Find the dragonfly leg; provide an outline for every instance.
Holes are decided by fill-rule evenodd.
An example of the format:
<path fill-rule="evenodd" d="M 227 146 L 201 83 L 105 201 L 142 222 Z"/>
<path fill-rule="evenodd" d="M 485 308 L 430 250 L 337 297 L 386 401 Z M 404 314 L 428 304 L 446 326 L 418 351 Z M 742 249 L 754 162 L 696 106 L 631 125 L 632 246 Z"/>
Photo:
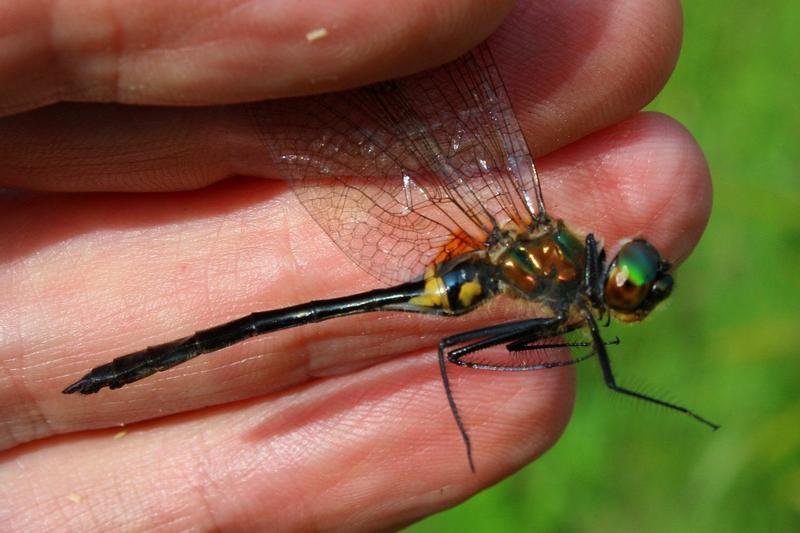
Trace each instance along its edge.
<path fill-rule="evenodd" d="M 708 420 L 689 409 L 685 407 L 656 398 L 618 385 L 612 371 L 611 364 L 603 341 L 600 335 L 598 326 L 589 309 L 583 308 L 583 312 L 593 340 L 594 350 L 598 357 L 606 385 L 612 391 L 626 395 L 674 410 L 683 413 L 708 426 L 715 430 L 719 428 L 719 425 Z"/>
<path fill-rule="evenodd" d="M 589 346 L 593 343 L 583 342 L 563 342 L 539 343 L 539 341 L 558 336 L 578 328 L 582 324 L 566 324 L 565 316 L 558 316 L 553 318 L 535 319 L 499 325 L 509 327 L 506 331 L 499 332 L 473 343 L 451 351 L 447 355 L 448 361 L 463 367 L 483 370 L 500 371 L 530 371 L 574 365 L 594 355 L 593 353 L 577 358 L 564 361 L 554 361 L 525 365 L 509 365 L 489 364 L 463 360 L 466 355 L 500 344 L 507 343 L 506 347 L 509 352 L 519 352 L 534 349 L 540 350 L 554 348 Z M 460 336 L 451 337 L 445 340 L 453 339 L 453 344 L 458 344 L 479 336 L 487 330 L 476 330 L 461 335 L 470 337 L 465 339 Z"/>
<path fill-rule="evenodd" d="M 602 266 L 604 263 L 604 252 L 598 246 L 594 235 L 590 233 L 586 236 L 585 240 L 586 260 L 583 275 L 583 284 L 586 294 L 596 309 L 604 309 L 605 305 L 603 301 L 603 277 Z"/>
<path fill-rule="evenodd" d="M 493 370 L 510 370 L 514 367 L 506 367 L 490 365 L 477 366 L 473 363 L 462 361 L 463 357 L 471 353 L 494 346 L 515 341 L 521 338 L 529 340 L 537 331 L 540 338 L 545 338 L 557 335 L 564 330 L 565 316 L 558 316 L 553 318 L 539 318 L 501 324 L 462 333 L 445 338 L 439 343 L 438 356 L 441 377 L 450 409 L 465 445 L 469 464 L 471 471 L 475 472 L 471 443 L 469 436 L 460 414 L 452 392 L 447 371 L 447 361 L 463 366 Z M 457 344 L 468 343 L 477 339 L 481 339 L 448 353 L 446 349 Z M 548 366 L 539 365 L 539 368 L 549 368 L 557 365 L 552 364 Z"/>
<path fill-rule="evenodd" d="M 560 348 L 593 347 L 593 341 L 558 342 L 548 343 L 542 343 L 538 342 L 539 339 L 516 341 L 507 345 L 508 352 L 518 352 L 532 350 L 555 349 Z M 607 346 L 620 344 L 620 338 L 616 336 L 614 339 L 602 342 Z M 592 351 L 588 356 L 580 358 L 581 361 L 596 354 Z"/>

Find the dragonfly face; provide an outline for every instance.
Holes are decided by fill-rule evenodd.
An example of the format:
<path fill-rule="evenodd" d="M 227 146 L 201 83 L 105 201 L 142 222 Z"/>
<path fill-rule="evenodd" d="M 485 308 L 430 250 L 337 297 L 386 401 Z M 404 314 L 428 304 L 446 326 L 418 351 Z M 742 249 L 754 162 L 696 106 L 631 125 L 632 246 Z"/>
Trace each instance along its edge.
<path fill-rule="evenodd" d="M 638 239 L 625 244 L 609 265 L 605 277 L 603 299 L 615 318 L 624 322 L 641 321 L 659 303 L 668 297 L 673 287 L 673 280 L 669 272 L 670 264 L 662 259 L 657 250 L 645 240 Z"/>

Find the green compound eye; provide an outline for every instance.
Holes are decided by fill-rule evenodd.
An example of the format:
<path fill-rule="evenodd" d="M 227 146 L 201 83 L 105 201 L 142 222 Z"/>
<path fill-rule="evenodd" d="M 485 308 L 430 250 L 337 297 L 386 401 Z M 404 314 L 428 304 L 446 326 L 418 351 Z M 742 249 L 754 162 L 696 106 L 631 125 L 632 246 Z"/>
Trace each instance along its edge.
<path fill-rule="evenodd" d="M 604 292 L 604 302 L 614 313 L 617 318 L 623 321 L 638 321 L 645 317 L 657 304 L 668 296 L 672 289 L 673 281 L 668 272 L 670 265 L 662 259 L 657 250 L 645 240 L 634 240 L 624 246 L 609 266 L 606 274 Z"/>

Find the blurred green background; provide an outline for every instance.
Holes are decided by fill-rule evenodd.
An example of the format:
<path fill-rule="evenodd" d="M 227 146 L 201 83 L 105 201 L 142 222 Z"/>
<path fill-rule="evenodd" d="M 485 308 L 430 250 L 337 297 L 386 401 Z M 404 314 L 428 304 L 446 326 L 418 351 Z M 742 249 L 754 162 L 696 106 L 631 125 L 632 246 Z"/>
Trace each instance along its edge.
<path fill-rule="evenodd" d="M 680 268 L 675 292 L 666 308 L 636 327 L 617 327 L 608 337 L 618 334 L 624 342 L 612 351 L 619 382 L 691 406 L 724 426 L 714 434 L 684 417 L 613 395 L 604 386 L 597 364 L 580 365 L 578 398 L 574 417 L 561 441 L 538 462 L 460 506 L 413 526 L 410 531 L 496 530 L 557 531 L 800 531 L 800 219 L 800 105 L 795 88 L 800 84 L 800 1 L 707 0 L 686 2 L 684 47 L 676 71 L 660 96 L 648 107 L 677 117 L 696 137 L 707 155 L 715 185 L 715 202 L 707 233 L 690 259 Z"/>

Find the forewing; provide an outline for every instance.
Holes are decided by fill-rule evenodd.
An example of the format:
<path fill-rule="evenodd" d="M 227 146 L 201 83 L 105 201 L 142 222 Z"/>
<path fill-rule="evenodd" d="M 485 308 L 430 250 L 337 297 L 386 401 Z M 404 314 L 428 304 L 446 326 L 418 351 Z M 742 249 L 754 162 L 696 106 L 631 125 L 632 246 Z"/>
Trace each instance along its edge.
<path fill-rule="evenodd" d="M 428 265 L 480 247 L 497 235 L 495 230 L 512 221 L 520 227 L 531 225 L 542 204 L 533 162 L 488 47 L 484 44 L 457 60 L 442 67 L 408 77 L 348 91 L 252 104 L 252 116 L 278 174 L 290 182 L 298 198 L 335 243 L 363 268 L 389 284 L 419 277 Z"/>

